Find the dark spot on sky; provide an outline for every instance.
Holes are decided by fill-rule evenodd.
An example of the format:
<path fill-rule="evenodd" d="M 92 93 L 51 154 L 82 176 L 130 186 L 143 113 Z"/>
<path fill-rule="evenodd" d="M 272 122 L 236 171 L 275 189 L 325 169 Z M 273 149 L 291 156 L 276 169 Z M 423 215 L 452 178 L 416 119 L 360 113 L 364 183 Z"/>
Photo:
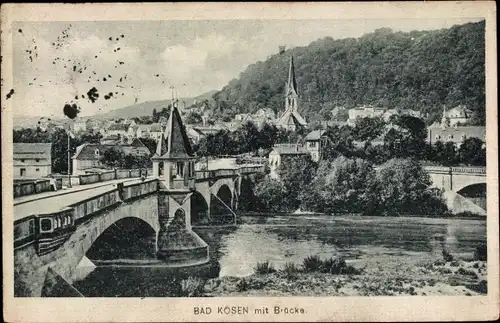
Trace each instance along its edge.
<path fill-rule="evenodd" d="M 71 104 L 65 104 L 63 109 L 64 115 L 71 119 L 77 118 L 76 117 L 80 111 L 80 108 L 75 104 L 69 105 Z"/>
<path fill-rule="evenodd" d="M 119 47 L 115 50 L 119 51 L 121 48 Z"/>
<path fill-rule="evenodd" d="M 18 29 L 18 32 L 21 33 L 23 32 L 22 29 Z"/>
<path fill-rule="evenodd" d="M 98 90 L 94 87 L 87 92 L 87 96 L 89 100 L 93 103 L 97 100 L 99 96 L 98 91 Z"/>
<path fill-rule="evenodd" d="M 112 41 L 112 37 L 109 37 L 109 40 Z"/>
<path fill-rule="evenodd" d="M 96 58 L 99 56 L 95 55 L 95 59 Z"/>
<path fill-rule="evenodd" d="M 73 68 L 73 71 L 76 71 L 76 66 L 74 64 Z"/>
<path fill-rule="evenodd" d="M 124 35 L 122 33 L 121 38 L 124 38 Z"/>
<path fill-rule="evenodd" d="M 120 38 L 116 38 L 116 41 L 120 40 L 118 39 Z"/>
<path fill-rule="evenodd" d="M 76 101 L 78 99 L 78 95 L 76 95 L 75 97 Z"/>
<path fill-rule="evenodd" d="M 106 77 L 103 77 L 103 81 L 107 81 Z"/>
<path fill-rule="evenodd" d="M 122 65 L 124 64 L 124 62 L 120 61 L 119 60 L 119 64 Z"/>

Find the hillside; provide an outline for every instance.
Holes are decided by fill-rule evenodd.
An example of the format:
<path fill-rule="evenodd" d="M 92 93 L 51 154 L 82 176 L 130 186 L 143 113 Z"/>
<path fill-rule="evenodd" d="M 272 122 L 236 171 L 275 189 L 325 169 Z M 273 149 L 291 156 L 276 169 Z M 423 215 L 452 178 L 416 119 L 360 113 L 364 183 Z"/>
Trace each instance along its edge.
<path fill-rule="evenodd" d="M 127 118 L 146 116 L 151 116 L 154 109 L 159 111 L 166 107 L 172 102 L 169 98 L 168 100 L 148 101 L 132 105 L 117 109 L 101 114 L 96 115 L 95 117 L 102 118 L 122 118 L 129 117 Z M 216 91 L 211 91 L 192 98 L 183 98 L 179 99 L 181 106 L 183 105 L 183 101 L 185 102 L 187 107 L 191 106 L 196 100 L 198 102 L 203 100 L 210 99 Z"/>
<path fill-rule="evenodd" d="M 474 123 L 484 125 L 485 105 L 485 22 L 456 25 L 451 28 L 431 31 L 395 32 L 384 28 L 356 39 L 352 38 L 337 40 L 328 37 L 313 42 L 307 46 L 290 49 L 284 53 L 271 56 L 268 60 L 251 65 L 241 74 L 213 96 L 215 114 L 221 117 L 230 117 L 237 113 L 254 113 L 258 108 L 268 107 L 279 113 L 284 110 L 284 88 L 287 77 L 290 56 L 294 55 L 299 94 L 299 110 L 309 121 L 329 119 L 332 108 L 339 106 L 348 108 L 368 104 L 385 108 L 409 108 L 418 110 L 429 116 L 429 122 L 441 115 L 444 103 L 448 108 L 463 103 L 474 112 Z"/>

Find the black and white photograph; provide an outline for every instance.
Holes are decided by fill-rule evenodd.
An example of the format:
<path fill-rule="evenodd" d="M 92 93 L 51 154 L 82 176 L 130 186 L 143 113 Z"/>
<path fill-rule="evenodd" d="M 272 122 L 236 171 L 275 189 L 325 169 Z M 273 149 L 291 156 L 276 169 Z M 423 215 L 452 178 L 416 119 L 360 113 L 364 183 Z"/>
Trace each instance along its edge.
<path fill-rule="evenodd" d="M 213 314 L 247 314 L 264 321 L 274 314 L 297 314 L 308 309 L 283 306 L 240 307 L 228 301 L 222 309 L 203 305 L 203 299 L 242 297 L 372 297 L 433 296 L 498 297 L 498 286 L 492 285 L 489 259 L 498 267 L 498 254 L 488 249 L 490 217 L 498 221 L 498 207 L 491 209 L 490 175 L 490 144 L 497 150 L 496 129 L 487 129 L 488 119 L 497 116 L 496 102 L 487 102 L 486 17 L 450 15 L 450 17 L 380 18 L 226 18 L 111 19 L 73 18 L 13 20 L 2 28 L 2 56 L 9 60 L 11 75 L 2 72 L 2 120 L 8 109 L 9 128 L 2 127 L 2 137 L 7 138 L 12 154 L 2 154 L 2 168 L 10 172 L 12 181 L 3 181 L 3 192 L 11 192 L 10 215 L 4 213 L 13 239 L 2 248 L 10 248 L 12 284 L 3 284 L 15 298 L 198 298 L 198 305 L 189 307 L 189 313 L 202 320 Z M 3 52 L 5 42 L 9 42 L 10 53 Z"/>

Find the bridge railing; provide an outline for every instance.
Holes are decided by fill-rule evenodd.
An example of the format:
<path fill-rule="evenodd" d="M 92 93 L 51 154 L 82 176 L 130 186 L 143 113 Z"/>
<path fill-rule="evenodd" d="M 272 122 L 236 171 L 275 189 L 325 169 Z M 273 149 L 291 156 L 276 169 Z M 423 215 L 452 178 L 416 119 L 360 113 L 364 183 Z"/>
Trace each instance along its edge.
<path fill-rule="evenodd" d="M 458 167 L 436 166 L 424 166 L 423 168 L 428 172 L 453 173 L 468 173 L 481 174 L 485 174 L 486 172 L 486 168 L 484 167 Z"/>
<path fill-rule="evenodd" d="M 74 216 L 75 222 L 89 215 L 97 212 L 116 204 L 120 201 L 119 193 L 118 189 L 114 189 L 107 192 L 87 199 L 77 203 L 70 206 L 74 209 Z"/>
<path fill-rule="evenodd" d="M 486 168 L 484 167 L 451 167 L 451 171 L 454 173 L 468 173 L 485 174 L 486 172 Z"/>
<path fill-rule="evenodd" d="M 159 183 L 155 180 L 144 181 L 146 182 L 137 183 L 125 186 L 122 189 L 122 197 L 123 201 L 127 201 L 134 198 L 152 193 L 158 191 Z"/>

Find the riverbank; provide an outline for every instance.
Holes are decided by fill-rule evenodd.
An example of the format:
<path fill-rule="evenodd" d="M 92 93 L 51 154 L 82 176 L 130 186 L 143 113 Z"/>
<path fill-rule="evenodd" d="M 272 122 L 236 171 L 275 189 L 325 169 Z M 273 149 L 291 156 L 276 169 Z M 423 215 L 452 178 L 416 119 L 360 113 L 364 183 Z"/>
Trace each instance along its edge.
<path fill-rule="evenodd" d="M 203 296 L 221 297 L 226 296 L 364 296 L 418 295 L 422 296 L 455 295 L 471 296 L 476 295 L 487 295 L 487 285 L 486 281 L 487 273 L 485 261 L 473 261 L 455 260 L 447 262 L 440 260 L 428 262 L 409 263 L 399 257 L 395 257 L 391 261 L 377 262 L 373 264 L 358 268 L 359 273 L 337 275 L 328 273 L 299 271 L 292 274 L 282 269 L 271 273 L 259 274 L 255 273 L 246 277 L 225 277 L 208 280 L 205 284 Z"/>

